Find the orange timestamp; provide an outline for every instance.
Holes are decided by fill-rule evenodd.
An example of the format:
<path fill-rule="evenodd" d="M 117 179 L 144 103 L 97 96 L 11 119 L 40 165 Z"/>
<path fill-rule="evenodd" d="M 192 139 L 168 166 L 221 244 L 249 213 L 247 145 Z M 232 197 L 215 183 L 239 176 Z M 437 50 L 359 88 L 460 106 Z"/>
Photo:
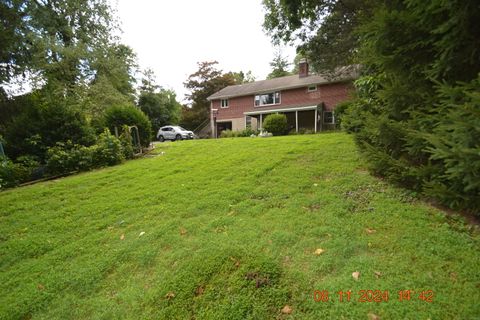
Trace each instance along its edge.
<path fill-rule="evenodd" d="M 353 292 L 350 290 L 334 292 L 332 296 L 328 290 L 313 290 L 313 298 L 315 302 L 327 302 L 331 301 L 348 302 L 355 301 L 365 303 L 370 302 L 381 303 L 390 301 L 390 292 L 387 290 L 360 290 L 357 292 Z M 399 290 L 393 299 L 401 302 L 405 302 L 415 300 L 421 300 L 428 303 L 433 302 L 434 294 L 432 290 L 415 291 L 413 290 Z"/>

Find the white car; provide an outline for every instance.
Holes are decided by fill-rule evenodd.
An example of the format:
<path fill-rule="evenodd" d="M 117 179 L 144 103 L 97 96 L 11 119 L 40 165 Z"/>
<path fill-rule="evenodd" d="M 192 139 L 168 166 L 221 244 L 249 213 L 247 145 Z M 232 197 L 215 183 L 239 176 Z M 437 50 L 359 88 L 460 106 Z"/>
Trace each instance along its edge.
<path fill-rule="evenodd" d="M 161 142 L 168 140 L 174 141 L 188 139 L 193 139 L 194 135 L 192 131 L 189 131 L 179 126 L 164 126 L 159 129 L 157 135 L 157 139 Z"/>

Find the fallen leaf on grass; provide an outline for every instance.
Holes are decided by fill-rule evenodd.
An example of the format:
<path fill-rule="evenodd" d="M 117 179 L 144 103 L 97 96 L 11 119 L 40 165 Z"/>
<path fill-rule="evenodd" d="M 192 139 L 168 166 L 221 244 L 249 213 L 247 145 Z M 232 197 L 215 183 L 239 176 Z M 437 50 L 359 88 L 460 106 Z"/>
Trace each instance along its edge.
<path fill-rule="evenodd" d="M 356 271 L 352 273 L 352 277 L 356 280 L 358 281 L 360 276 L 360 272 Z"/>
<path fill-rule="evenodd" d="M 184 228 L 180 228 L 180 235 L 182 235 L 182 236 L 187 234 L 187 230 Z"/>
<path fill-rule="evenodd" d="M 451 272 L 450 274 L 450 278 L 452 281 L 456 281 L 457 279 L 457 273 L 455 272 Z"/>
<path fill-rule="evenodd" d="M 173 292 L 168 292 L 165 296 L 166 299 L 169 300 L 175 297 L 175 293 Z"/>
<path fill-rule="evenodd" d="M 316 249 L 314 253 L 316 254 L 314 255 L 321 255 L 324 251 L 325 253 L 325 250 L 320 248 Z"/>
<path fill-rule="evenodd" d="M 204 288 L 203 286 L 199 286 L 199 288 L 198 286 L 195 292 L 196 296 L 202 295 L 203 294 L 205 289 Z"/>
<path fill-rule="evenodd" d="M 237 269 L 240 265 L 239 259 L 238 261 L 236 258 L 232 257 L 229 258 L 234 262 L 235 267 L 237 267 Z"/>
<path fill-rule="evenodd" d="M 367 234 L 372 234 L 376 232 L 376 230 L 374 229 L 366 228 L 365 230 Z"/>
<path fill-rule="evenodd" d="M 382 274 L 380 274 L 382 273 L 378 271 L 374 271 L 374 273 L 376 277 L 376 278 L 380 278 Z"/>
<path fill-rule="evenodd" d="M 44 285 L 40 284 L 38 284 L 37 287 L 38 290 L 44 290 L 45 289 Z"/>
<path fill-rule="evenodd" d="M 368 316 L 369 320 L 380 320 L 381 318 L 377 315 L 370 312 L 369 314 L 368 312 Z"/>
<path fill-rule="evenodd" d="M 313 186 L 316 187 L 319 185 L 316 183 L 314 183 Z"/>
<path fill-rule="evenodd" d="M 284 314 L 291 314 L 293 310 L 289 305 L 285 305 L 282 309 L 281 312 Z"/>
<path fill-rule="evenodd" d="M 120 237 L 120 240 L 124 240 L 125 239 L 125 235 L 123 233 Z"/>
<path fill-rule="evenodd" d="M 143 236 L 143 235 L 146 233 L 142 231 L 141 233 L 140 231 L 139 237 Z"/>

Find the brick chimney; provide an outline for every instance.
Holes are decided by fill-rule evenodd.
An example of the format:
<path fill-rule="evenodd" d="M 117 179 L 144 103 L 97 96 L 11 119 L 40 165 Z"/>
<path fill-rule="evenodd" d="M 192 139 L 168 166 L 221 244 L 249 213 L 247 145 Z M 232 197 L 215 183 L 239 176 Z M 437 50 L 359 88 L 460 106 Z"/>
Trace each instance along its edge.
<path fill-rule="evenodd" d="M 303 58 L 299 62 L 299 77 L 301 78 L 310 76 L 309 75 L 309 66 L 307 60 Z"/>

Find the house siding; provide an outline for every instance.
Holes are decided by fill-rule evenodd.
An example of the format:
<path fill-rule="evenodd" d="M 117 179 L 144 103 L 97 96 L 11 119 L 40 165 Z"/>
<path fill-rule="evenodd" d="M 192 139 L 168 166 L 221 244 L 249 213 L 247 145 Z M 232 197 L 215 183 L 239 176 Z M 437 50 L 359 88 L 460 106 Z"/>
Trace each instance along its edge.
<path fill-rule="evenodd" d="M 352 89 L 351 83 L 336 83 L 326 85 L 318 86 L 317 91 L 312 92 L 308 92 L 306 87 L 281 91 L 281 103 L 279 104 L 263 107 L 254 107 L 254 95 L 229 98 L 229 108 L 220 108 L 220 99 L 212 101 L 212 108 L 218 109 L 217 119 L 218 121 L 242 118 L 244 124 L 244 112 L 251 112 L 263 110 L 272 110 L 282 108 L 296 107 L 304 105 L 315 105 L 323 102 L 325 105 L 325 110 L 329 111 L 333 110 L 338 103 L 347 100 Z M 236 128 L 234 130 L 241 127 L 240 125 Z"/>

